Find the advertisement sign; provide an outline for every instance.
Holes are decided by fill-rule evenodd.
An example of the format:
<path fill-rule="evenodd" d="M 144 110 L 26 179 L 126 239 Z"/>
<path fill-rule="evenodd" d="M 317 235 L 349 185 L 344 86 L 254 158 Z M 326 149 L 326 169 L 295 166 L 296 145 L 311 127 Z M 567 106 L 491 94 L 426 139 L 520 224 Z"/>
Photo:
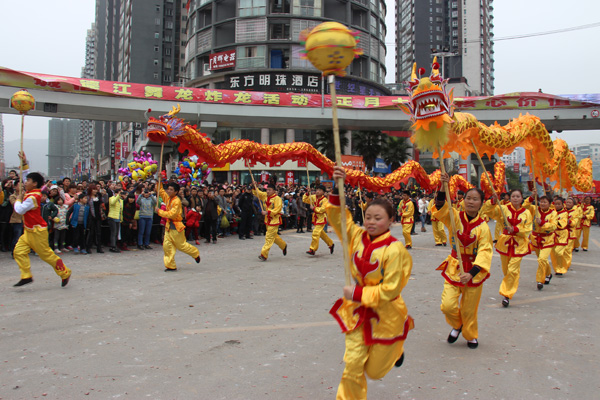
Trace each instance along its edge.
<path fill-rule="evenodd" d="M 303 168 L 306 168 L 307 165 L 306 160 L 307 159 L 300 159 L 296 162 L 298 162 L 298 167 L 301 168 L 299 167 Z"/>
<path fill-rule="evenodd" d="M 236 186 L 237 185 L 239 184 L 239 177 L 240 172 L 238 171 L 232 171 L 232 185 Z"/>
<path fill-rule="evenodd" d="M 342 160 L 342 166 L 349 169 L 354 169 L 365 172 L 365 164 L 362 156 L 344 155 L 341 156 Z"/>
<path fill-rule="evenodd" d="M 520 164 L 518 163 L 514 163 L 513 167 L 513 171 L 516 173 L 519 173 L 520 168 Z"/>
<path fill-rule="evenodd" d="M 116 142 L 115 145 L 115 158 L 116 160 L 120 160 L 121 158 L 121 142 Z"/>
<path fill-rule="evenodd" d="M 113 139 L 111 139 L 111 146 L 110 150 L 111 160 L 111 169 L 115 170 L 115 140 Z"/>
<path fill-rule="evenodd" d="M 288 185 L 289 186 L 294 184 L 294 172 L 292 171 L 287 171 L 286 174 L 286 185 Z"/>
<path fill-rule="evenodd" d="M 122 145 L 122 154 L 123 158 L 127 158 L 129 154 L 128 142 L 123 142 Z"/>
<path fill-rule="evenodd" d="M 209 59 L 209 70 L 215 70 L 227 68 L 235 67 L 236 55 L 236 49 L 232 50 L 210 54 Z"/>
<path fill-rule="evenodd" d="M 383 159 L 379 158 L 376 158 L 374 168 L 373 167 L 373 172 L 378 173 L 384 173 L 386 174 L 391 172 L 391 167 L 386 164 Z"/>
<path fill-rule="evenodd" d="M 270 174 L 267 172 L 263 172 L 265 171 L 261 172 L 261 182 L 267 182 L 269 178 Z"/>
<path fill-rule="evenodd" d="M 467 168 L 467 164 L 459 164 L 458 173 L 466 180 L 468 180 Z"/>

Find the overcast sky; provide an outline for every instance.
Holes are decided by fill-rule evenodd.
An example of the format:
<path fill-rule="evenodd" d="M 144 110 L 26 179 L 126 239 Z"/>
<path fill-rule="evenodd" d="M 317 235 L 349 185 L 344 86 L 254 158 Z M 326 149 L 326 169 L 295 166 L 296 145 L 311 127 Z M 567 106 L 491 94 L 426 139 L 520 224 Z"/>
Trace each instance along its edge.
<path fill-rule="evenodd" d="M 509 36 L 542 32 L 600 22 L 600 0 L 498 0 L 493 3 L 495 46 L 495 93 L 500 94 L 518 91 L 536 91 L 541 88 L 547 94 L 600 93 L 600 81 L 596 78 L 600 67 L 600 55 L 598 40 L 600 36 L 600 27 L 556 34 L 513 40 L 497 40 Z M 95 0 L 31 0 L 18 2 L 3 0 L 0 5 L 0 66 L 23 71 L 79 77 L 84 62 L 86 33 L 95 19 Z M 394 25 L 395 1 L 386 0 L 388 5 L 387 29 L 388 60 L 388 83 L 394 80 Z M 25 124 L 25 135 L 29 138 L 46 138 L 48 133 L 48 118 L 28 117 Z M 590 142 L 600 142 L 600 131 L 587 132 L 564 132 L 559 135 L 571 145 Z M 11 115 L 4 115 L 5 141 L 18 139 L 20 134 L 20 117 Z"/>

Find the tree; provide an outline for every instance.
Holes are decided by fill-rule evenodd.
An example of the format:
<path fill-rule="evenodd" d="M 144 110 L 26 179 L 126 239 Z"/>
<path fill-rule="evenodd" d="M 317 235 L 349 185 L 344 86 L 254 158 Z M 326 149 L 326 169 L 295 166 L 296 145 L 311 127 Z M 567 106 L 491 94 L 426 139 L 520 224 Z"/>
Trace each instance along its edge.
<path fill-rule="evenodd" d="M 392 171 L 396 169 L 403 163 L 406 161 L 409 155 L 408 150 L 412 148 L 411 144 L 409 142 L 406 138 L 392 137 L 388 137 L 387 142 L 384 146 L 382 151 L 381 156 L 386 164 L 390 166 Z"/>
<path fill-rule="evenodd" d="M 315 147 L 329 159 L 335 162 L 335 150 L 333 130 L 326 130 L 324 131 L 318 131 L 316 134 L 316 138 Z M 343 155 L 343 150 L 348 144 L 349 140 L 347 136 L 347 131 L 340 131 L 340 143 Z"/>
<path fill-rule="evenodd" d="M 372 171 L 373 167 L 374 167 L 376 158 L 378 158 L 387 142 L 387 136 L 380 131 L 355 131 L 352 136 L 352 144 L 355 152 L 362 156 L 367 170 Z"/>
<path fill-rule="evenodd" d="M 523 186 L 519 179 L 519 175 L 512 170 L 513 169 L 506 168 L 506 169 L 505 173 L 508 186 L 510 190 L 515 189 L 519 189 L 523 192 Z"/>

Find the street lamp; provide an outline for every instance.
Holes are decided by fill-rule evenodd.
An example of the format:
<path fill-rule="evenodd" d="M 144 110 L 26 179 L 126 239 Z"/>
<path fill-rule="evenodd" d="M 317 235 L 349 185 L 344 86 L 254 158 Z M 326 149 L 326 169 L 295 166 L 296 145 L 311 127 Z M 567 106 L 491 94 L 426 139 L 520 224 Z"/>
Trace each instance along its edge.
<path fill-rule="evenodd" d="M 449 47 L 448 46 L 444 46 L 444 47 L 440 49 L 434 48 L 431 49 L 432 56 L 436 57 L 436 56 L 441 58 L 442 62 L 441 63 L 442 71 L 441 75 L 445 77 L 445 68 L 444 70 L 445 61 L 444 61 L 446 57 L 451 57 L 456 56 L 459 54 L 458 50 L 450 51 Z"/>

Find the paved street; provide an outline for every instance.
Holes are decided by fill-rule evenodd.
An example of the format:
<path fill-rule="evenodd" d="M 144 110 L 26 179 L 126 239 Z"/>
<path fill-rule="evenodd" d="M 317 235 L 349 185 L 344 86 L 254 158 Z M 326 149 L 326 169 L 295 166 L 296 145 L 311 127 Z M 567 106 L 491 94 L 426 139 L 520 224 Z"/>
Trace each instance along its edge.
<path fill-rule="evenodd" d="M 182 254 L 177 255 L 178 273 L 163 273 L 162 250 L 157 244 L 152 251 L 132 251 L 120 254 L 64 255 L 63 260 L 74 271 L 70 284 L 64 289 L 50 267 L 32 256 L 34 283 L 17 289 L 11 286 L 19 280 L 18 267 L 8 253 L 0 253 L 0 399 L 125 399 L 333 399 L 343 370 L 344 336 L 327 312 L 343 290 L 344 275 L 338 238 L 333 256 L 322 242 L 316 256 L 307 255 L 311 234 L 297 234 L 292 229 L 281 236 L 289 243 L 287 258 L 274 245 L 267 263 L 256 259 L 265 237 L 242 241 L 235 236 L 223 239 L 216 245 L 200 244 L 201 264 Z M 491 278 L 485 282 L 479 313 L 479 348 L 471 351 L 462 337 L 452 346 L 445 341 L 450 329 L 439 309 L 443 280 L 436 268 L 449 252 L 449 248 L 434 247 L 430 225 L 427 232 L 413 237 L 413 276 L 402 294 L 416 325 L 406 341 L 404 366 L 393 370 L 381 381 L 369 381 L 369 399 L 597 399 L 600 386 L 600 322 L 598 282 L 600 278 L 600 228 L 593 226 L 589 253 L 575 253 L 572 269 L 563 277 L 556 277 L 541 291 L 536 290 L 535 275 L 537 263 L 533 255 L 523 259 L 520 286 L 508 309 L 501 308 L 498 290 L 502 275 L 499 256 L 495 254 Z M 394 236 L 402 238 L 399 226 L 393 227 Z"/>

